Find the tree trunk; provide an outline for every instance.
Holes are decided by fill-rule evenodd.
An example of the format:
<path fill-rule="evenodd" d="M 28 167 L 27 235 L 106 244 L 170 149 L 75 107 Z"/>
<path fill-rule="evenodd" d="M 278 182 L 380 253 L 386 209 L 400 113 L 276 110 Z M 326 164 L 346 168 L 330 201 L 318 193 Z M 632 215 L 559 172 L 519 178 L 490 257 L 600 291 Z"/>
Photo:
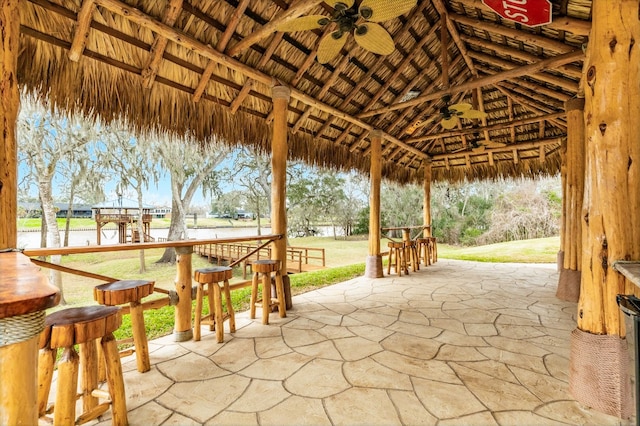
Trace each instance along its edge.
<path fill-rule="evenodd" d="M 47 233 L 47 246 L 51 248 L 59 248 L 61 244 L 59 230 L 57 223 L 51 187 L 51 178 L 49 174 L 41 173 L 38 182 L 39 191 L 43 209 L 43 219 L 46 223 Z M 50 272 L 50 282 L 60 289 L 60 304 L 65 305 L 66 303 L 63 290 L 62 275 L 60 271 L 51 269 Z M 51 263 L 59 265 L 61 261 L 61 255 L 51 255 Z"/>
<path fill-rule="evenodd" d="M 142 185 L 140 180 L 138 180 L 137 190 L 138 202 L 139 215 L 137 225 L 140 242 L 145 242 L 145 238 L 143 216 L 143 190 Z M 146 272 L 145 259 L 145 254 L 144 250 L 139 250 L 139 263 L 140 261 L 139 273 L 143 273 Z"/>
<path fill-rule="evenodd" d="M 582 232 L 583 236 L 581 293 L 578 305 L 578 328 L 572 332 L 570 389 L 578 401 L 613 415 L 626 418 L 631 412 L 627 343 L 619 337 L 625 335 L 624 321 L 616 300 L 616 294 L 637 292 L 636 288 L 611 267 L 616 260 L 640 260 L 640 133 L 637 129 L 637 121 L 640 116 L 640 23 L 638 16 L 640 0 L 595 0 L 592 9 L 592 27 L 585 65 L 586 172 Z M 590 368 L 596 362 L 598 369 Z"/>
<path fill-rule="evenodd" d="M 68 247 L 69 236 L 70 228 L 70 224 L 72 216 L 73 201 L 75 194 L 75 183 L 73 179 L 72 180 L 71 185 L 68 205 L 65 225 L 64 244 L 63 242 L 64 247 Z"/>

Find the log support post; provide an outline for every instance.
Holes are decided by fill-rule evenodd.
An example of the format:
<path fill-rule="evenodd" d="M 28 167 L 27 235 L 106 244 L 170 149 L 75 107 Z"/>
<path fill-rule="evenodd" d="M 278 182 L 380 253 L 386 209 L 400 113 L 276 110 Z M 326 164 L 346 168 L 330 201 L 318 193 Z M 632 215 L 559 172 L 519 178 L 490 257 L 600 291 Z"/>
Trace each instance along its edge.
<path fill-rule="evenodd" d="M 432 236 L 431 221 L 431 191 L 432 169 L 432 164 L 430 160 L 429 160 L 424 163 L 423 192 L 423 225 L 425 228 L 423 232 L 423 237 L 427 238 Z"/>
<path fill-rule="evenodd" d="M 179 299 L 175 309 L 174 339 L 177 342 L 187 341 L 192 339 L 193 333 L 191 322 L 192 292 L 192 259 L 193 247 L 180 247 L 176 248 L 176 256 L 177 272 L 175 283 L 176 291 Z"/>
<path fill-rule="evenodd" d="M 561 175 L 563 196 L 562 211 L 561 246 L 558 257 L 559 280 L 556 295 L 559 299 L 571 302 L 578 302 L 580 293 L 582 242 L 582 212 L 584 192 L 585 166 L 585 137 L 584 98 L 576 98 L 566 102 L 565 107 L 567 114 L 567 130 L 568 134 L 566 143 L 563 142 Z"/>
<path fill-rule="evenodd" d="M 18 170 L 16 129 L 17 125 L 17 117 L 20 103 L 17 74 L 17 62 L 19 51 L 20 25 L 19 0 L 0 0 L 0 136 L 1 140 L 0 147 L 0 212 L 2 212 L 2 221 L 0 221 L 0 249 L 17 247 L 17 178 Z"/>
<path fill-rule="evenodd" d="M 286 205 L 286 174 L 288 150 L 287 139 L 287 133 L 288 127 L 287 118 L 288 106 L 290 98 L 290 89 L 285 86 L 273 86 L 272 92 L 274 120 L 273 125 L 273 135 L 271 147 L 272 184 L 271 189 L 271 228 L 273 234 L 282 234 L 283 238 L 273 242 L 272 258 L 281 262 L 280 272 L 283 278 L 284 289 L 287 309 L 292 307 L 291 298 L 290 284 L 287 274 L 287 228 Z"/>
<path fill-rule="evenodd" d="M 609 0 L 592 2 L 592 27 L 584 68 L 586 159 L 585 189 L 582 213 L 582 275 L 576 327 L 571 336 L 569 390 L 577 401 L 600 411 L 623 418 L 629 418 L 634 411 L 630 386 L 629 356 L 626 342 L 624 317 L 616 303 L 616 295 L 622 293 L 638 293 L 638 289 L 612 268 L 613 263 L 618 260 L 640 260 L 640 138 L 636 123 L 640 113 L 640 0 Z"/>
<path fill-rule="evenodd" d="M 379 278 L 383 277 L 382 257 L 380 247 L 381 220 L 380 215 L 380 194 L 381 182 L 382 160 L 382 132 L 378 130 L 374 130 L 371 134 L 371 146 L 370 153 L 371 157 L 370 172 L 370 197 L 369 204 L 370 208 L 369 229 L 369 238 L 368 255 L 366 263 L 365 276 L 369 278 Z"/>

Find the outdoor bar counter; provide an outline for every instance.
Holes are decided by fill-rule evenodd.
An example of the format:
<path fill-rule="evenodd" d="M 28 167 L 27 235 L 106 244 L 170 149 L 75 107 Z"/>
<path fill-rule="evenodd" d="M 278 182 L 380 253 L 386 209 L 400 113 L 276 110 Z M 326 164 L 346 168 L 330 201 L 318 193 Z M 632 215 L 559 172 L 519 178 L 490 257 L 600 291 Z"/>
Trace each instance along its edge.
<path fill-rule="evenodd" d="M 58 304 L 60 297 L 58 289 L 50 284 L 46 276 L 25 255 L 15 252 L 0 253 L 0 376 L 3 380 L 0 384 L 0 425 L 30 425 L 37 424 L 37 372 L 38 336 L 44 327 L 45 317 L 45 310 Z"/>

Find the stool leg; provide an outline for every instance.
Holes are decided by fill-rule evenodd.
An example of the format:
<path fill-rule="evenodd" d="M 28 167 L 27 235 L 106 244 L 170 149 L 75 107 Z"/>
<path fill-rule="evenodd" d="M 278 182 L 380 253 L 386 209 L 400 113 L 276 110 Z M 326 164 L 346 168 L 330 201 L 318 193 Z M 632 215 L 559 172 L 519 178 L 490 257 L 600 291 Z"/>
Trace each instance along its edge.
<path fill-rule="evenodd" d="M 221 296 L 220 287 L 218 283 L 211 283 L 209 286 L 209 290 L 210 294 L 213 293 L 213 299 L 214 303 L 212 315 L 215 315 L 215 327 L 217 342 L 221 344 L 224 340 L 224 324 L 222 310 L 222 300 Z"/>
<path fill-rule="evenodd" d="M 395 251 L 395 269 L 398 276 L 402 276 L 402 249 L 396 248 Z"/>
<path fill-rule="evenodd" d="M 106 380 L 106 370 L 104 352 L 101 345 L 100 340 L 96 340 L 95 342 L 97 352 L 98 366 L 98 382 L 103 384 Z"/>
<path fill-rule="evenodd" d="M 262 276 L 263 287 L 262 292 L 262 322 L 265 326 L 269 324 L 270 305 L 271 297 L 271 290 L 270 273 L 263 273 Z"/>
<path fill-rule="evenodd" d="M 46 411 L 51 385 L 57 351 L 49 348 L 44 348 L 39 351 L 38 368 L 38 417 L 42 417 Z"/>
<path fill-rule="evenodd" d="M 391 267 L 393 260 L 393 248 L 390 248 L 389 251 L 389 256 L 387 270 L 387 275 L 390 275 Z"/>
<path fill-rule="evenodd" d="M 284 290 L 284 286 L 282 276 L 280 271 L 276 271 L 275 279 L 276 283 L 276 295 L 278 302 L 279 318 L 286 318 L 286 310 Z"/>
<path fill-rule="evenodd" d="M 208 286 L 209 290 L 207 292 L 208 301 L 209 305 L 209 314 L 207 319 L 209 320 L 209 331 L 215 331 L 215 313 L 214 292 L 211 290 L 213 286 L 218 284 L 216 283 L 209 283 Z"/>
<path fill-rule="evenodd" d="M 98 405 L 98 399 L 91 394 L 98 386 L 98 362 L 96 345 L 94 340 L 79 345 L 80 350 L 81 382 L 83 409 L 83 413 L 89 412 Z"/>
<path fill-rule="evenodd" d="M 150 363 L 146 333 L 142 306 L 138 301 L 130 303 L 130 312 L 135 349 L 136 349 L 136 356 L 137 368 L 139 372 L 145 372 L 150 370 Z"/>
<path fill-rule="evenodd" d="M 203 298 L 203 283 L 197 283 L 196 304 L 195 308 L 194 329 L 194 341 L 201 341 L 201 325 Z M 211 304 L 210 309 L 211 311 Z"/>
<path fill-rule="evenodd" d="M 76 418 L 75 414 L 76 404 L 79 359 L 78 355 L 73 347 L 64 348 L 62 356 L 58 364 L 58 375 L 56 401 L 54 412 L 54 425 L 74 425 Z"/>
<path fill-rule="evenodd" d="M 112 424 L 118 426 L 124 426 L 128 425 L 128 420 L 127 416 L 125 391 L 120 357 L 118 352 L 115 338 L 111 332 L 102 338 L 101 342 L 105 357 L 106 365 L 106 371 L 108 386 L 112 404 Z"/>
<path fill-rule="evenodd" d="M 258 273 L 254 272 L 252 280 L 252 289 L 250 301 L 250 317 L 251 319 L 255 319 L 256 315 L 256 308 L 258 288 Z"/>
<path fill-rule="evenodd" d="M 419 257 L 418 255 L 416 246 L 415 245 L 411 247 L 412 261 L 413 270 L 414 272 L 418 270 L 419 270 Z"/>
<path fill-rule="evenodd" d="M 235 319 L 235 315 L 234 310 L 232 304 L 230 289 L 229 285 L 229 281 L 225 279 L 224 282 L 224 290 L 227 307 L 227 312 L 229 316 L 229 322 L 230 332 L 233 333 L 236 331 Z"/>

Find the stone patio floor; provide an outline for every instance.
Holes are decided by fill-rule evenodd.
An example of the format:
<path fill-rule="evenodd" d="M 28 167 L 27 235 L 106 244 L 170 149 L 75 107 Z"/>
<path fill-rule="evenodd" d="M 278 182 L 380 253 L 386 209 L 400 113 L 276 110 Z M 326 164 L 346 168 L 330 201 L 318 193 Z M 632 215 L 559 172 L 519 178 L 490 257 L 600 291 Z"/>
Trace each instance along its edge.
<path fill-rule="evenodd" d="M 558 278 L 555 265 L 490 264 L 440 259 L 436 264 L 404 277 L 391 276 L 379 279 L 358 278 L 293 297 L 294 307 L 283 320 L 274 312 L 269 326 L 262 326 L 260 319 L 250 320 L 247 312 L 237 313 L 237 331 L 232 335 L 225 330 L 225 343 L 217 344 L 214 333 L 203 327 L 202 341 L 175 343 L 172 335 L 150 342 L 152 369 L 143 375 L 136 371 L 134 357 L 123 358 L 130 423 L 134 425 L 461 425 L 611 425 L 628 423 L 583 407 L 568 394 L 569 335 L 575 327 L 576 305 L 554 298 Z M 110 424 L 107 413 L 100 424 Z"/>

